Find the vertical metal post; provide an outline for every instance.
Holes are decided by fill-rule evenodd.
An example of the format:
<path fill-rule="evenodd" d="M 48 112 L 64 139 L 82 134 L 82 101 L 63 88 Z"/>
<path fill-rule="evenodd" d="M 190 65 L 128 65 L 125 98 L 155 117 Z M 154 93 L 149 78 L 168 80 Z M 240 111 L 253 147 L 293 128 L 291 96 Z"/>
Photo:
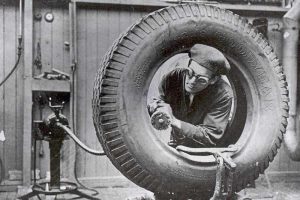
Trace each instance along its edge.
<path fill-rule="evenodd" d="M 37 141 L 37 137 L 36 134 L 33 136 L 34 140 L 34 150 L 33 154 L 34 152 L 33 159 L 33 171 L 34 169 L 33 173 L 34 179 L 33 185 L 37 184 L 36 183 L 36 148 L 37 144 L 36 146 Z"/>
<path fill-rule="evenodd" d="M 63 143 L 63 139 L 50 139 L 49 143 L 50 153 L 50 159 L 51 157 L 50 164 L 50 172 L 51 176 L 50 181 L 50 186 L 54 188 L 59 188 L 60 186 L 60 151 Z"/>
<path fill-rule="evenodd" d="M 70 60 L 72 73 L 71 82 L 71 93 L 72 91 L 71 98 L 71 113 L 70 111 L 71 116 L 75 116 L 73 117 L 75 118 L 71 117 L 71 123 L 73 130 L 76 130 L 76 110 L 74 110 L 76 103 L 77 105 L 76 92 L 76 87 L 77 87 L 76 83 L 77 77 L 76 78 L 77 58 L 77 23 L 76 25 L 77 12 L 76 14 L 77 8 L 76 1 L 74 0 L 69 3 L 69 22 L 70 28 L 69 26 L 70 32 Z"/>
<path fill-rule="evenodd" d="M 23 186 L 30 186 L 31 180 L 31 158 L 32 136 L 32 95 L 31 86 L 32 74 L 33 52 L 33 0 L 25 0 L 24 3 L 24 94 L 23 109 L 24 107 L 23 114 L 23 170 L 22 168 L 23 174 Z"/>
<path fill-rule="evenodd" d="M 77 22 L 76 24 L 77 16 L 77 12 L 76 14 L 77 9 L 76 0 L 72 0 L 69 4 L 69 18 L 70 48 L 70 64 L 72 72 L 71 75 L 71 82 L 70 109 L 70 124 L 73 130 L 77 130 L 77 125 L 76 121 L 77 117 L 76 110 L 77 100 L 76 96 L 77 96 L 76 90 L 77 86 L 76 82 L 77 80 L 76 74 L 77 62 Z M 69 148 L 69 152 L 75 152 L 76 150 L 76 146 L 70 143 Z M 69 176 L 70 178 L 72 172 L 70 169 L 69 172 Z M 69 166 L 69 168 L 74 168 L 76 166 Z M 75 160 L 76 162 L 76 157 Z"/>

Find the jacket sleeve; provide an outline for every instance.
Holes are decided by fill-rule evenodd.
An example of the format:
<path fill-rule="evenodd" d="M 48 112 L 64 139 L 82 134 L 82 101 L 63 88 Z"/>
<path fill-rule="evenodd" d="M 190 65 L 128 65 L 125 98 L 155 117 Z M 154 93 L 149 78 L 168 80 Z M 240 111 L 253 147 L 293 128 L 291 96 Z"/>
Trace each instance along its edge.
<path fill-rule="evenodd" d="M 152 98 L 149 103 L 147 107 L 149 112 L 150 116 L 156 111 L 157 103 L 159 102 L 163 102 L 169 104 L 170 104 L 170 99 L 172 95 L 171 93 L 175 90 L 174 88 L 177 82 L 180 81 L 180 78 L 184 69 L 179 68 L 171 71 L 163 76 L 158 86 L 158 95 Z"/>
<path fill-rule="evenodd" d="M 203 124 L 195 125 L 182 121 L 181 122 L 181 129 L 179 130 L 182 135 L 193 140 L 202 145 L 208 147 L 212 146 L 216 146 L 217 141 L 223 136 L 228 123 L 232 102 L 232 97 L 226 96 L 221 97 L 211 108 L 207 114 L 204 119 Z"/>
<path fill-rule="evenodd" d="M 165 93 L 166 89 L 166 85 L 167 77 L 165 74 L 162 79 L 158 87 L 158 95 L 154 97 L 152 97 L 152 98 L 147 106 L 148 110 L 150 116 L 156 111 L 157 105 L 159 102 L 166 102 L 166 95 Z"/>

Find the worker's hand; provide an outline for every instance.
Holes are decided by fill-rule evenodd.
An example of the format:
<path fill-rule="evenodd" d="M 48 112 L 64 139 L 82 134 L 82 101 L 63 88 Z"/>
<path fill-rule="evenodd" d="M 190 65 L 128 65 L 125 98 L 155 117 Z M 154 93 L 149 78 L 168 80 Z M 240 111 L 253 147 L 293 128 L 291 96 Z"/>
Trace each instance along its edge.
<path fill-rule="evenodd" d="M 160 102 L 158 105 L 157 111 L 160 111 L 165 113 L 169 116 L 170 124 L 173 127 L 177 127 L 175 128 L 181 129 L 181 121 L 177 119 L 175 118 L 177 117 L 174 117 L 172 109 L 170 105 L 164 102 Z"/>
<path fill-rule="evenodd" d="M 172 109 L 170 105 L 162 101 L 161 101 L 157 103 L 157 106 L 156 111 L 159 111 L 164 112 L 170 116 L 171 118 L 175 117 L 173 116 L 173 112 Z"/>
<path fill-rule="evenodd" d="M 163 101 L 164 100 L 159 99 L 155 99 L 150 103 L 148 105 L 148 110 L 150 115 L 151 115 L 155 112 L 157 111 L 166 112 L 164 113 L 171 115 L 169 116 L 173 116 L 173 114 L 171 106 Z"/>
<path fill-rule="evenodd" d="M 159 103 L 164 101 L 160 100 L 161 99 L 153 99 L 152 102 L 147 105 L 148 111 L 150 115 L 150 116 L 154 113 L 156 112 L 159 107 Z"/>

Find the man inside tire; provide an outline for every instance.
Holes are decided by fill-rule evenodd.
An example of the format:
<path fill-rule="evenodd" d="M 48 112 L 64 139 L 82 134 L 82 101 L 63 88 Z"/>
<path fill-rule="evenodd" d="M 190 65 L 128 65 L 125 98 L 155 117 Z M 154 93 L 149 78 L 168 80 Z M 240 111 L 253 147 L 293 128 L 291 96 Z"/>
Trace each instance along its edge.
<path fill-rule="evenodd" d="M 229 84 L 221 78 L 221 75 L 226 75 L 230 69 L 230 65 L 222 53 L 216 49 L 212 47 L 200 44 L 196 44 L 190 49 L 188 66 L 181 68 L 177 68 L 164 75 L 159 85 L 159 96 L 155 97 L 148 106 L 150 116 L 157 112 L 166 113 L 170 120 L 170 124 L 172 128 L 170 146 L 182 145 L 190 147 L 211 147 L 218 146 L 224 135 L 225 130 L 227 126 L 231 109 L 233 94 L 232 89 Z"/>

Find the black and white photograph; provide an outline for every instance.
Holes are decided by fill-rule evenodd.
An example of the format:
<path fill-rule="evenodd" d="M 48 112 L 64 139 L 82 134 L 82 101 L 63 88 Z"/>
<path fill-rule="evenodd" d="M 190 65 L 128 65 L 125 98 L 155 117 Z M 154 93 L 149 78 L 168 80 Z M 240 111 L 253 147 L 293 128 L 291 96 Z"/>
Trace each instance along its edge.
<path fill-rule="evenodd" d="M 297 67 L 300 63 L 300 0 L 0 0 L 0 200 L 68 200 L 79 199 L 102 200 L 300 200 L 300 113 L 300 72 Z"/>

